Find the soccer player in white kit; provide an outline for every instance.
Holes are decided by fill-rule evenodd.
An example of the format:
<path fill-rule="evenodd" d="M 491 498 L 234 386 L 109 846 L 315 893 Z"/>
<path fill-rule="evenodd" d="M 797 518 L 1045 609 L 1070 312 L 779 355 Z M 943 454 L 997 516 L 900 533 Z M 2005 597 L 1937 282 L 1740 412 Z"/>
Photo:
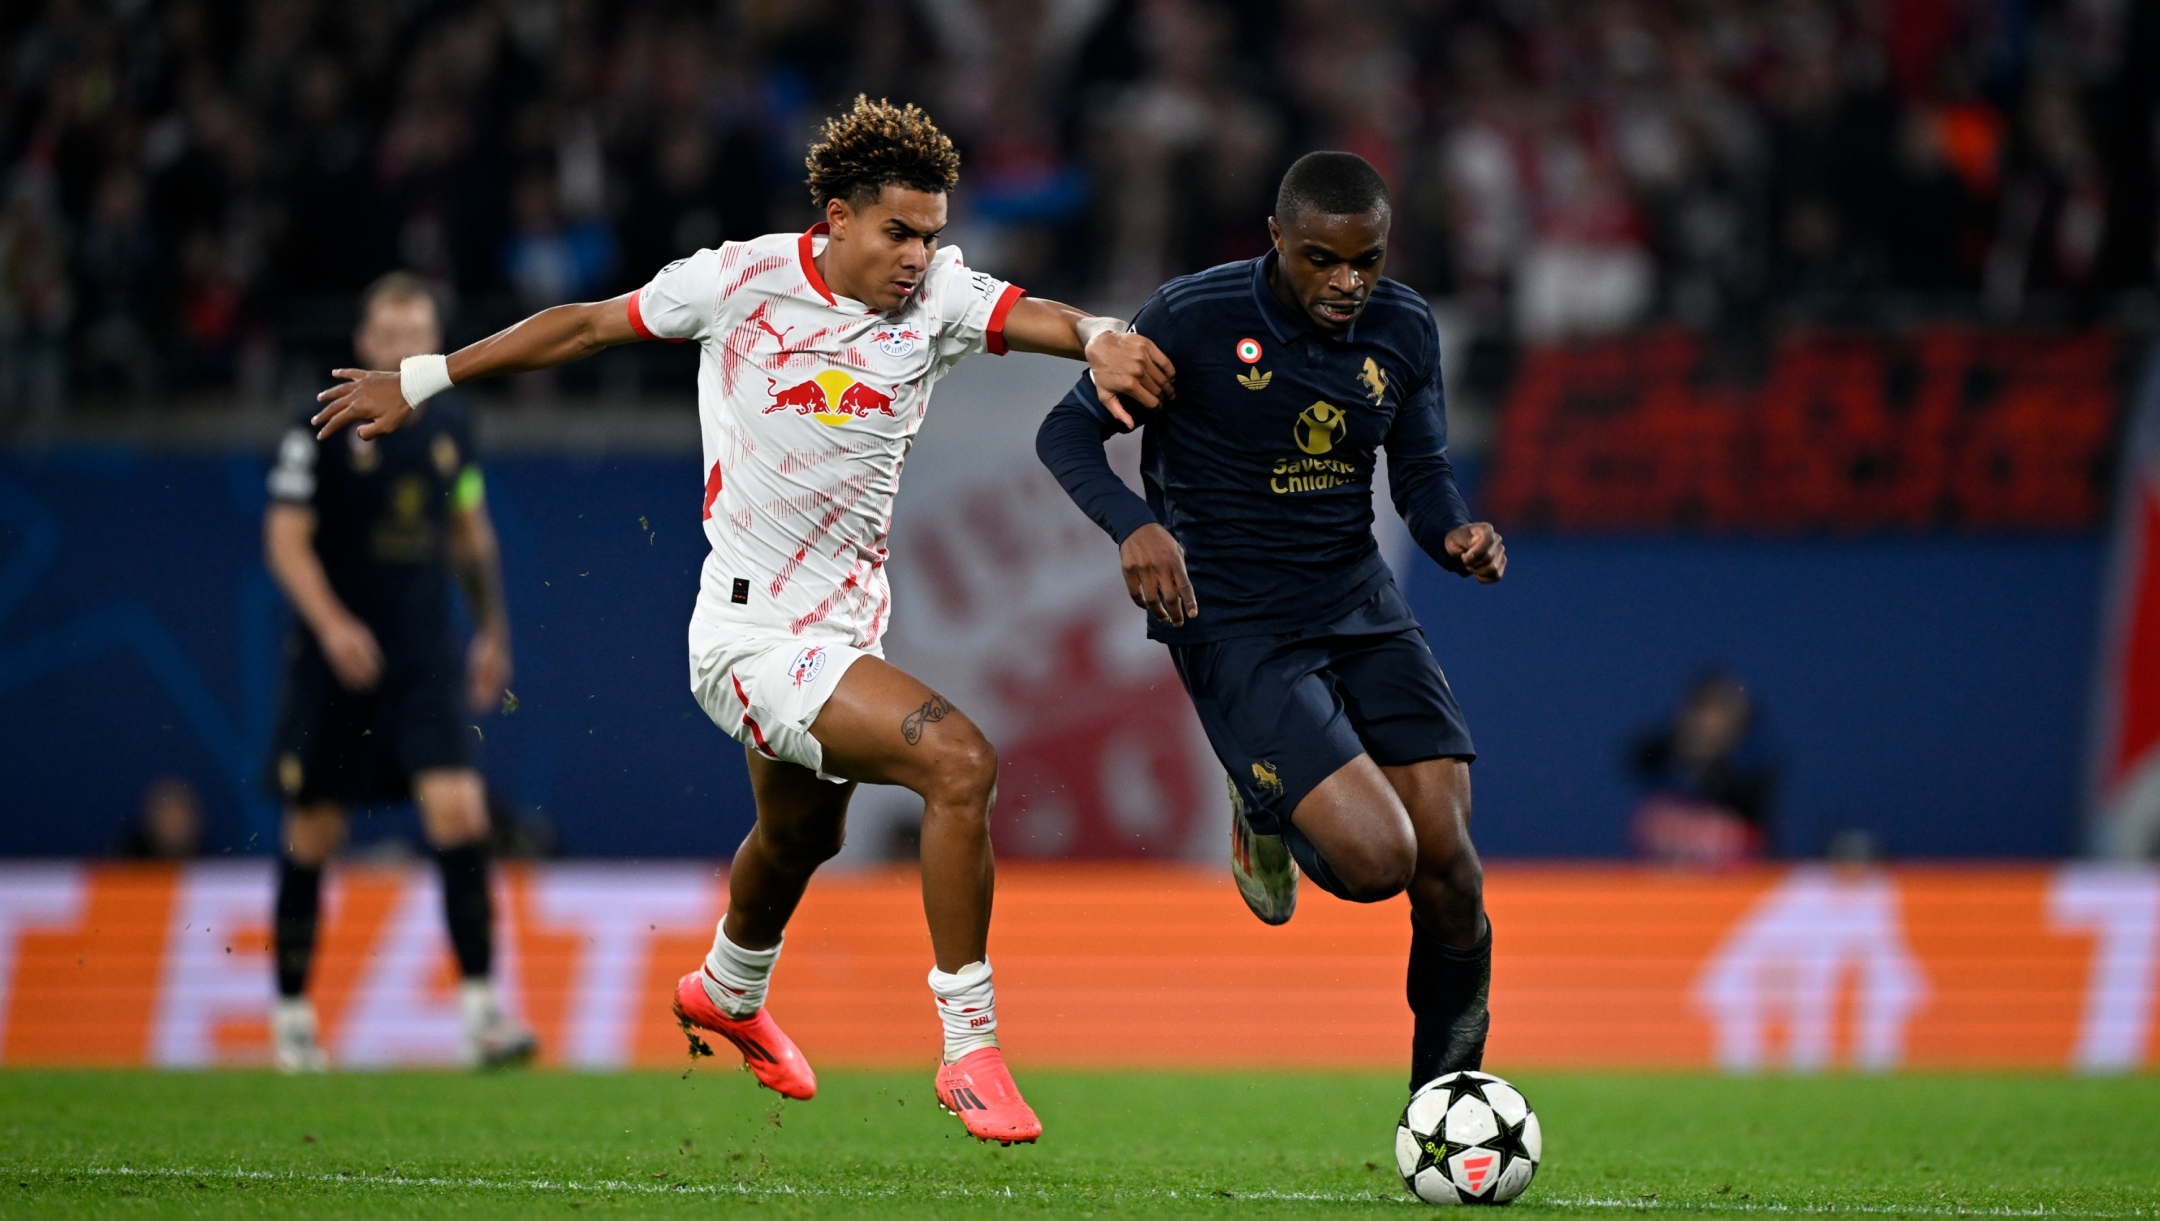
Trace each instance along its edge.
<path fill-rule="evenodd" d="M 815 1074 L 763 1005 L 785 928 L 814 869 L 840 849 L 847 803 L 857 782 L 905 785 L 925 800 L 921 850 L 924 903 L 936 961 L 928 981 L 945 1031 L 936 1095 L 978 1139 L 1031 1143 L 1042 1131 L 1001 1058 L 987 940 L 995 871 L 987 822 L 998 770 L 993 749 L 972 721 L 935 691 L 881 658 L 891 605 L 884 564 L 897 480 L 937 379 L 968 355 L 1021 350 L 1087 360 L 1106 407 L 1130 424 L 1120 394 L 1152 409 L 1166 400 L 1174 370 L 1160 351 L 1121 322 L 1043 300 L 964 265 L 959 249 L 937 246 L 959 162 L 952 144 L 918 109 L 859 98 L 850 112 L 828 122 L 807 160 L 811 191 L 826 220 L 809 231 L 724 244 L 670 264 L 642 289 L 611 301 L 553 307 L 453 354 L 409 358 L 398 372 L 340 369 L 315 422 L 326 436 L 351 423 L 367 438 L 397 429 L 449 384 L 555 366 L 617 344 L 652 338 L 697 342 L 702 350 L 698 387 L 705 476 L 701 512 L 710 548 L 689 633 L 692 690 L 711 718 L 744 745 L 759 816 L 729 870 L 730 903 L 705 963 L 677 984 L 676 1015 L 735 1043 L 761 1084 L 799 1100 L 815 1094 Z"/>

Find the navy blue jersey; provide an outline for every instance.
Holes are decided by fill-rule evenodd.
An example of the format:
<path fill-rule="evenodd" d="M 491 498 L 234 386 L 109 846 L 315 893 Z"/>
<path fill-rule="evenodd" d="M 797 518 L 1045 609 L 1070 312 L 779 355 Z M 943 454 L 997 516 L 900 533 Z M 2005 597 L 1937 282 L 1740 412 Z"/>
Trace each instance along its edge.
<path fill-rule="evenodd" d="M 402 429 L 372 441 L 362 441 L 353 427 L 320 441 L 308 420 L 321 406 L 312 402 L 303 406 L 283 439 L 268 484 L 271 499 L 312 509 L 317 516 L 313 544 L 334 593 L 375 634 L 391 665 L 432 663 L 452 645 L 451 585 L 448 539 L 452 513 L 479 504 L 482 494 L 470 419 L 461 394 L 437 396 Z"/>
<path fill-rule="evenodd" d="M 1242 636 L 1342 631 L 1339 620 L 1392 582 L 1373 533 L 1372 480 L 1377 451 L 1387 451 L 1393 500 L 1422 548 L 1452 570 L 1441 540 L 1470 519 L 1448 461 L 1437 326 L 1423 298 L 1393 280 L 1380 279 L 1356 323 L 1342 334 L 1328 335 L 1275 297 L 1266 279 L 1272 254 L 1171 281 L 1154 295 L 1132 324 L 1162 349 L 1176 367 L 1176 397 L 1160 412 L 1134 411 L 1143 428 L 1143 502 L 1109 468 L 1101 442 L 1122 429 L 1100 403 L 1089 375 L 1051 410 L 1038 435 L 1037 452 L 1079 506 L 1119 543 L 1145 523 L 1160 522 L 1183 546 L 1201 614 L 1181 628 L 1150 619 L 1149 635 L 1166 643 L 1191 644 Z M 1360 630 L 1397 630 L 1410 624 L 1405 607 L 1398 622 L 1359 624 Z"/>

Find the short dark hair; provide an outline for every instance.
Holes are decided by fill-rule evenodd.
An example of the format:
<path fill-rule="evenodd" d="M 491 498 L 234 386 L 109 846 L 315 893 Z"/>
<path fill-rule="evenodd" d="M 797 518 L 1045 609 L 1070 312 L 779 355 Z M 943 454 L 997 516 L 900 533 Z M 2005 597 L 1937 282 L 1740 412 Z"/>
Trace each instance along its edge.
<path fill-rule="evenodd" d="M 442 319 L 443 309 L 434 289 L 425 278 L 406 270 L 394 270 L 379 277 L 368 285 L 361 294 L 358 325 L 365 326 L 377 306 L 384 303 L 424 300 L 434 307 L 438 321 Z"/>
<path fill-rule="evenodd" d="M 957 183 L 960 158 L 951 140 L 915 105 L 896 106 L 884 99 L 873 103 L 860 93 L 849 111 L 825 122 L 819 141 L 810 148 L 806 161 L 809 188 L 815 205 L 822 210 L 834 198 L 855 202 L 874 198 L 889 184 L 930 193 L 949 193 Z"/>
<path fill-rule="evenodd" d="M 1286 219 L 1307 211 L 1330 215 L 1364 215 L 1376 211 L 1392 211 L 1388 187 L 1379 172 L 1361 156 L 1345 151 L 1317 151 L 1299 158 L 1283 176 L 1275 203 L 1275 218 Z"/>

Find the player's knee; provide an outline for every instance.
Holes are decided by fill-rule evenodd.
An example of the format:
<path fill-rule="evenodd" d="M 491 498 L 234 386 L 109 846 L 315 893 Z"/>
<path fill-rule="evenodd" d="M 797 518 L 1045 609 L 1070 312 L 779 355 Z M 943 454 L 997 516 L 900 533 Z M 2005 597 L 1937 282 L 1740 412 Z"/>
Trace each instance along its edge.
<path fill-rule="evenodd" d="M 1482 863 L 1465 834 L 1439 845 L 1427 844 L 1422 850 L 1419 873 L 1420 891 L 1449 902 L 1474 906 L 1482 901 Z"/>
<path fill-rule="evenodd" d="M 932 784 L 937 796 L 955 804 L 986 805 L 996 783 L 998 765 L 995 750 L 978 732 L 954 736 L 957 740 L 944 744 L 934 766 Z"/>
<path fill-rule="evenodd" d="M 445 850 L 483 841 L 488 834 L 489 823 L 484 782 L 477 771 L 466 769 L 444 769 L 421 772 L 414 779 L 414 789 L 422 819 L 424 833 L 431 847 Z"/>
<path fill-rule="evenodd" d="M 284 820 L 281 837 L 284 854 L 300 865 L 318 869 L 333 856 L 343 840 L 345 828 L 342 812 L 326 807 L 305 807 L 288 811 Z"/>
<path fill-rule="evenodd" d="M 1482 909 L 1482 866 L 1476 853 L 1465 847 L 1437 861 L 1429 857 L 1422 862 L 1414 886 L 1413 901 L 1421 910 L 1449 921 L 1463 921 L 1463 936 L 1475 936 L 1475 918 Z"/>
<path fill-rule="evenodd" d="M 1482 904 L 1482 864 L 1474 853 L 1465 852 L 1457 855 L 1444 872 L 1443 878 L 1451 899 L 1466 905 Z"/>
<path fill-rule="evenodd" d="M 1415 841 L 1394 837 L 1376 836 L 1328 855 L 1328 863 L 1347 892 L 1346 897 L 1356 902 L 1378 902 L 1402 893 L 1410 884 L 1416 869 Z"/>

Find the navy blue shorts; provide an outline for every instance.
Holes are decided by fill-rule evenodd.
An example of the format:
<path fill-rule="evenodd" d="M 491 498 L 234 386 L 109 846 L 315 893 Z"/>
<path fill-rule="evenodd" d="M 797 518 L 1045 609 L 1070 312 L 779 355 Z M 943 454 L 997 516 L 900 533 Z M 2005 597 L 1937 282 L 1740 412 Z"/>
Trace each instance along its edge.
<path fill-rule="evenodd" d="M 388 804 L 410 799 L 412 776 L 421 771 L 475 767 L 478 759 L 478 733 L 465 713 L 461 667 L 452 653 L 409 659 L 391 655 L 377 689 L 352 692 L 341 685 L 305 628 L 297 625 L 287 643 L 288 662 L 263 783 L 269 793 L 291 806 L 329 802 L 350 805 Z"/>
<path fill-rule="evenodd" d="M 1464 716 L 1419 627 L 1384 632 L 1303 637 L 1268 636 L 1235 638 L 1206 644 L 1169 646 L 1172 658 L 1216 754 L 1255 831 L 1282 836 L 1291 830 L 1291 815 L 1305 796 L 1332 774 L 1363 753 L 1382 766 L 1398 766 L 1442 757 L 1475 758 L 1475 750 Z"/>

